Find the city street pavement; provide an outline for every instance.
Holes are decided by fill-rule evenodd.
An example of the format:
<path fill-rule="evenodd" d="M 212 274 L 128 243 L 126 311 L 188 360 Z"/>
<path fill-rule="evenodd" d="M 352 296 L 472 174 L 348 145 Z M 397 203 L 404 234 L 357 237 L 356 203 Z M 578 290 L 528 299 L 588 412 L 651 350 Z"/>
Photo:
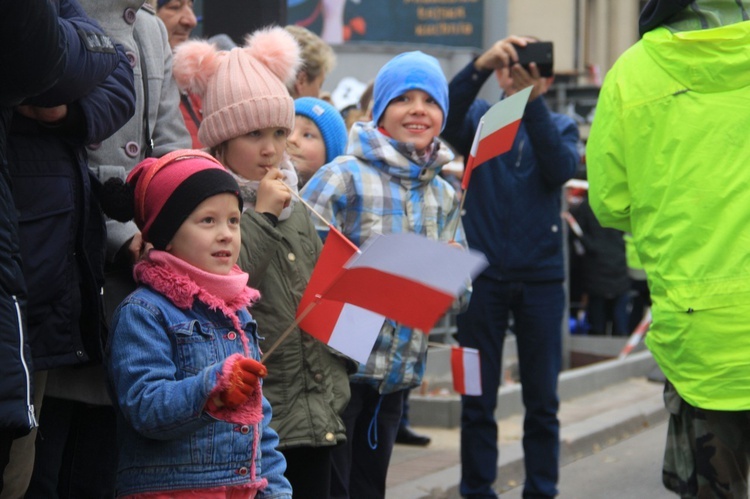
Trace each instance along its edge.
<path fill-rule="evenodd" d="M 561 374 L 561 408 L 559 414 L 561 425 L 561 462 L 563 466 L 595 454 L 612 445 L 648 429 L 664 433 L 660 426 L 666 419 L 662 398 L 663 383 L 648 380 L 646 374 L 623 376 L 618 380 L 588 391 L 580 387 L 596 387 L 612 373 L 619 374 L 626 363 L 614 361 L 572 371 Z M 389 470 L 386 499 L 457 499 L 460 476 L 460 461 L 459 457 L 460 431 L 456 424 L 446 428 L 425 424 L 414 427 L 415 431 L 429 435 L 432 439 L 431 445 L 422 448 L 400 445 L 395 446 Z M 496 489 L 500 492 L 518 487 L 524 482 L 521 444 L 522 418 L 520 409 L 499 419 L 499 436 L 500 454 Z M 441 411 L 455 412 L 455 408 L 447 404 L 432 405 L 435 421 L 441 426 L 445 419 Z M 651 361 L 648 351 L 633 355 L 632 365 L 648 366 L 643 361 Z M 499 406 L 508 398 L 502 392 L 513 389 L 500 389 Z M 648 454 L 644 459 L 661 459 L 660 450 L 657 458 Z M 423 414 L 420 420 L 427 422 Z"/>
<path fill-rule="evenodd" d="M 563 466 L 560 471 L 559 492 L 559 499 L 593 499 L 597 498 L 618 499 L 647 498 L 652 499 L 673 499 L 677 496 L 663 487 L 661 480 L 661 471 L 667 424 L 661 423 L 591 455 L 575 461 Z M 522 485 L 502 493 L 502 499 L 522 499 Z"/>

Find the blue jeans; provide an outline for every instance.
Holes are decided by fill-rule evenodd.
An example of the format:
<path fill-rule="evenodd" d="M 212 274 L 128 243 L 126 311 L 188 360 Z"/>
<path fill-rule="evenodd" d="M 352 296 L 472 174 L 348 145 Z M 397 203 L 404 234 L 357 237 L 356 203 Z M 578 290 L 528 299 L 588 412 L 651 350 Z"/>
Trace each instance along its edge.
<path fill-rule="evenodd" d="M 498 427 L 494 416 L 501 376 L 503 347 L 510 312 L 513 316 L 522 388 L 522 398 L 525 408 L 523 443 L 526 478 L 523 497 L 554 497 L 557 493 L 559 465 L 559 434 L 557 382 L 562 360 L 562 321 L 565 302 L 563 282 L 502 282 L 481 276 L 474 281 L 471 300 L 467 311 L 457 317 L 459 344 L 479 349 L 483 396 L 462 396 L 461 439 L 462 475 L 460 489 L 462 496 L 471 498 L 498 497 L 492 488 L 497 477 L 498 441 Z"/>

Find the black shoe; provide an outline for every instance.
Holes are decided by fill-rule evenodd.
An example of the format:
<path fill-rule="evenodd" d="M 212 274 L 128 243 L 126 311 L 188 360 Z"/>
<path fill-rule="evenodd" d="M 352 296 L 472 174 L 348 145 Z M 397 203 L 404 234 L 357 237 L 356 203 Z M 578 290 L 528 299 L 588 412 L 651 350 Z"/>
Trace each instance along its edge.
<path fill-rule="evenodd" d="M 418 446 L 426 446 L 430 444 L 431 438 L 427 436 L 416 433 L 408 426 L 400 426 L 397 432 L 396 443 L 400 444 Z"/>

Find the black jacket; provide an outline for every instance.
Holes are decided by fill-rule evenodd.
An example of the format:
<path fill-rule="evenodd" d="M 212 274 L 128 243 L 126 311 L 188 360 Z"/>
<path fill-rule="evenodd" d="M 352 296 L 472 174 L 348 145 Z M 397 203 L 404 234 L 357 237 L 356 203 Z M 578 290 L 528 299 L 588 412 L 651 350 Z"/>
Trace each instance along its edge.
<path fill-rule="evenodd" d="M 2 176 L 0 180 L 0 293 L 0 348 L 3 352 L 0 368 L 0 430 L 23 434 L 34 426 L 31 379 L 31 371 L 86 361 L 99 354 L 98 347 L 82 348 L 84 341 L 69 339 L 82 331 L 98 336 L 101 266 L 104 244 L 103 221 L 94 198 L 83 145 L 105 139 L 132 116 L 134 107 L 133 76 L 125 54 L 112 43 L 73 0 L 62 0 L 52 3 L 47 0 L 24 1 L 0 0 L 0 41 L 0 71 L 4 76 L 0 84 Z M 47 107 L 68 104 L 68 116 L 62 124 L 51 128 L 10 112 L 22 102 Z M 30 337 L 34 352 L 34 366 L 25 348 Z M 39 343 L 41 337 L 57 339 Z M 55 344 L 49 351 L 45 345 Z"/>
<path fill-rule="evenodd" d="M 64 70 L 64 45 L 57 27 L 57 14 L 48 0 L 32 0 L 21 2 L 13 0 L 0 0 L 0 61 L 0 70 L 4 76 L 0 80 L 0 346 L 2 353 L 0 364 L 0 431 L 15 436 L 26 434 L 35 424 L 31 403 L 31 355 L 25 340 L 23 313 L 26 297 L 25 285 L 22 273 L 17 228 L 17 218 L 12 198 L 7 166 L 7 136 L 13 106 L 21 102 L 25 97 L 39 93 L 54 84 Z"/>

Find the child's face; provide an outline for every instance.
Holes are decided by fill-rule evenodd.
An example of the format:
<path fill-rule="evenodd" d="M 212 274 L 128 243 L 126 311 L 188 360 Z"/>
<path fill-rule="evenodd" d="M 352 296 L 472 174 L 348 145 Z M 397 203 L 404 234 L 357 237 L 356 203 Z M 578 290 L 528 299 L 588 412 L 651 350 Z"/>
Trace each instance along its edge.
<path fill-rule="evenodd" d="M 306 117 L 298 115 L 295 118 L 295 127 L 289 136 L 287 144 L 287 150 L 298 174 L 301 180 L 304 184 L 326 161 L 326 149 L 321 132 L 313 121 Z"/>
<path fill-rule="evenodd" d="M 421 90 L 411 90 L 393 99 L 387 106 L 379 123 L 388 133 L 391 137 L 400 142 L 413 143 L 419 152 L 423 152 L 440 133 L 443 119 L 443 112 L 436 100 L 427 93 Z"/>
<path fill-rule="evenodd" d="M 241 136 L 233 138 L 226 142 L 224 150 L 219 159 L 224 165 L 240 176 L 248 180 L 255 181 L 261 180 L 270 169 L 279 166 L 283 158 L 289 132 L 286 128 L 272 127 L 253 131 Z"/>
<path fill-rule="evenodd" d="M 214 274 L 227 275 L 235 264 L 239 256 L 240 242 L 240 211 L 237 197 L 229 193 L 222 193 L 210 197 L 199 204 L 182 224 L 166 248 L 166 251 L 200 269 Z"/>

